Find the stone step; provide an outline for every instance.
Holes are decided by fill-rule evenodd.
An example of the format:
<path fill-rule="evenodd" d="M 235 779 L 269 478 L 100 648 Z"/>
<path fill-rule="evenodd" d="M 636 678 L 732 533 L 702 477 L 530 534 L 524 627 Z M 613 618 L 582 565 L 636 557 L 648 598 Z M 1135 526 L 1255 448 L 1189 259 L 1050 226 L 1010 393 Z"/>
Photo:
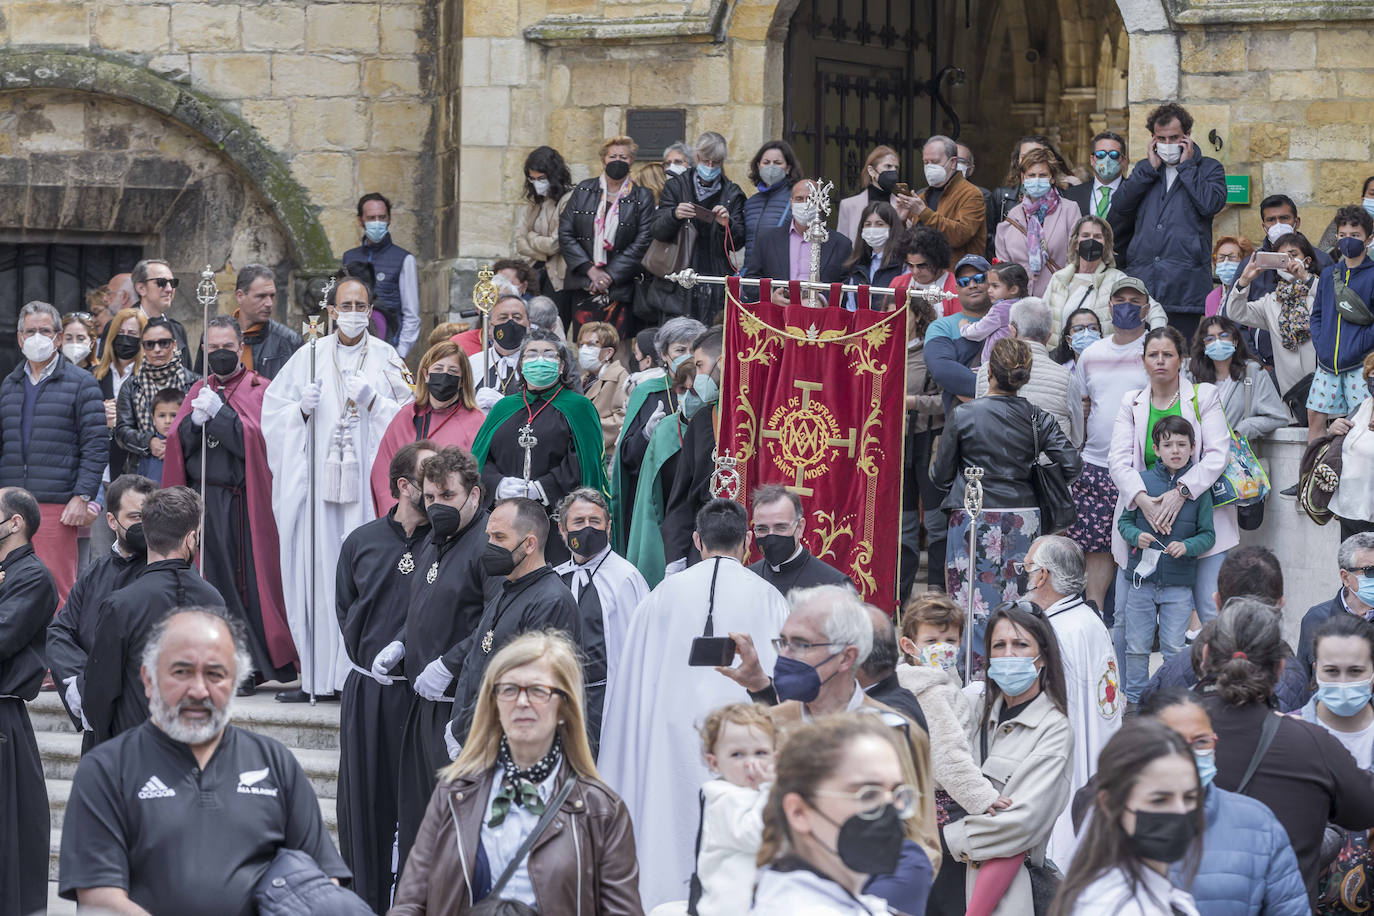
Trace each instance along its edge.
<path fill-rule="evenodd" d="M 72 786 L 71 780 L 47 778 L 46 784 L 50 813 L 51 828 L 59 833 L 64 822 L 66 805 Z M 335 798 L 319 797 L 319 803 L 324 823 L 331 833 L 337 847 L 337 807 Z"/>

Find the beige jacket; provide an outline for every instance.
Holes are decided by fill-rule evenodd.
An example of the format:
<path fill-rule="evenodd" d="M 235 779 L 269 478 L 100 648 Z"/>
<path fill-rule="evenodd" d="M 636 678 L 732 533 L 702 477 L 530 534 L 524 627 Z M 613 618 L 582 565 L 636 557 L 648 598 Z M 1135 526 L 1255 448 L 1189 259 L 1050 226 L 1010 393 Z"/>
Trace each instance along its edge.
<path fill-rule="evenodd" d="M 517 253 L 522 257 L 533 262 L 543 262 L 554 290 L 562 290 L 564 281 L 565 267 L 559 243 L 559 221 L 562 210 L 571 192 L 556 202 L 548 198 L 540 198 L 538 205 L 527 203 L 525 215 L 517 231 L 514 243 Z"/>
<path fill-rule="evenodd" d="M 984 760 L 978 725 L 969 733 L 973 756 L 990 782 L 1013 801 L 1011 806 L 992 815 L 973 813 L 944 827 L 943 835 L 953 858 L 968 863 L 965 892 L 971 894 L 978 875 L 978 865 L 990 859 L 1026 853 L 1030 862 L 1041 863 L 1056 820 L 1070 798 L 1071 756 L 1074 737 L 1068 718 L 1055 708 L 1048 695 L 1041 693 L 1018 717 L 988 732 L 988 752 Z M 1034 911 L 1029 874 L 1022 868 L 994 911 L 994 916 L 1024 916 Z M 990 721 L 996 722 L 1004 701 L 1000 697 L 993 707 Z"/>
<path fill-rule="evenodd" d="M 629 372 L 618 360 L 612 360 L 601 371 L 599 376 L 586 383 L 585 396 L 593 402 L 600 418 L 603 431 L 605 454 L 609 458 L 613 452 L 625 419 L 626 402 L 625 383 Z"/>
<path fill-rule="evenodd" d="M 930 736 L 932 775 L 937 788 L 944 789 L 966 812 L 983 812 L 995 802 L 1001 793 L 983 774 L 973 758 L 968 736 L 974 730 L 975 718 L 973 706 L 963 692 L 956 672 L 931 667 L 900 664 L 896 670 L 899 682 L 916 696 L 927 721 Z"/>

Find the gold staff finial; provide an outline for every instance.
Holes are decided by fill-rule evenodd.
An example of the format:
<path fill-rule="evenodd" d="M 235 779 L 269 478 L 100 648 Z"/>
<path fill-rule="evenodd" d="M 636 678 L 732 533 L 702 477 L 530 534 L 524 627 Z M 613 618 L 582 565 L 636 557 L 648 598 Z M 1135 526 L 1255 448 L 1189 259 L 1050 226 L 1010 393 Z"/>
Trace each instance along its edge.
<path fill-rule="evenodd" d="M 489 313 L 498 300 L 498 290 L 494 280 L 494 273 L 490 264 L 478 271 L 478 278 L 473 291 L 472 298 L 475 307 L 484 315 Z"/>

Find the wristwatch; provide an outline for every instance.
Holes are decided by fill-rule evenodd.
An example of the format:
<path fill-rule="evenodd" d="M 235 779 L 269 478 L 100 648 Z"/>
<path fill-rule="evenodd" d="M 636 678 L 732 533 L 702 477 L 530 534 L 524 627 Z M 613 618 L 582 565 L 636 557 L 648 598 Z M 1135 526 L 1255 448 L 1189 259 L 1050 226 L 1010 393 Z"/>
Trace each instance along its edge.
<path fill-rule="evenodd" d="M 1192 494 L 1188 487 L 1182 483 L 1179 483 L 1177 488 L 1185 499 L 1192 499 Z"/>

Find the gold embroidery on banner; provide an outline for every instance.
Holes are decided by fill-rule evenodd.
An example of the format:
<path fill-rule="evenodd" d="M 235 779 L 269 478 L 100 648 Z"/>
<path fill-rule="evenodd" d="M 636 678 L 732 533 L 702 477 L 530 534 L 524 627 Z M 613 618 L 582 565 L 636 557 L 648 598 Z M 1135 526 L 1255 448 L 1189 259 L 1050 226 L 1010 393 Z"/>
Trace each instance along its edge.
<path fill-rule="evenodd" d="M 856 433 L 852 426 L 843 438 L 840 426 L 828 406 L 811 396 L 823 390 L 822 382 L 793 381 L 793 386 L 803 392 L 775 409 L 759 439 L 775 440 L 778 445 L 772 456 L 774 466 L 794 479 L 787 489 L 804 496 L 812 495 L 813 489 L 805 485 L 806 481 L 815 479 L 827 473 L 836 448 L 847 449 L 848 457 L 854 459 L 856 450 Z"/>
<path fill-rule="evenodd" d="M 853 516 L 846 516 L 838 521 L 833 513 L 822 510 L 817 510 L 813 514 L 817 520 L 813 530 L 821 540 L 814 554 L 816 557 L 835 556 L 833 544 L 841 535 L 847 535 L 852 538 L 853 530 L 849 520 Z"/>

